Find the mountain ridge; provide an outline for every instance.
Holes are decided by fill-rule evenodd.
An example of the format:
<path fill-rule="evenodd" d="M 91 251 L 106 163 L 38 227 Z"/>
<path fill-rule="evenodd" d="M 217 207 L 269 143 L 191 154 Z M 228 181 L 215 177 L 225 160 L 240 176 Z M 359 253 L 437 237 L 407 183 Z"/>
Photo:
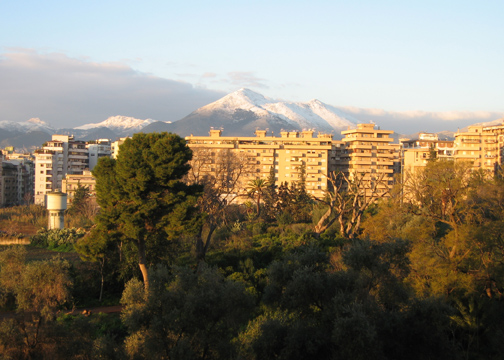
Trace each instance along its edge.
<path fill-rule="evenodd" d="M 150 119 L 138 119 L 133 117 L 120 115 L 111 116 L 104 121 L 85 124 L 74 128 L 67 128 L 55 129 L 45 122 L 36 117 L 24 122 L 0 121 L 0 147 L 10 146 L 32 149 L 39 146 L 53 134 L 73 135 L 78 140 L 94 140 L 100 138 L 114 139 L 131 135 L 136 132 L 172 132 L 184 137 L 192 134 L 201 136 L 207 135 L 210 128 L 223 128 L 225 136 L 251 136 L 258 129 L 267 129 L 269 133 L 278 134 L 283 130 L 292 131 L 299 131 L 307 129 L 329 133 L 336 139 L 340 139 L 342 130 L 355 127 L 357 123 L 367 122 L 354 117 L 354 113 L 346 112 L 344 108 L 328 105 L 317 99 L 313 99 L 307 102 L 280 101 L 245 88 L 243 88 L 224 96 L 216 101 L 199 108 L 178 121 L 172 122 L 167 122 Z M 490 126 L 502 123 L 504 119 L 474 124 L 479 125 Z M 405 135 L 395 132 L 393 137 L 397 139 L 416 135 Z M 450 131 L 443 131 L 438 133 L 450 137 Z"/>

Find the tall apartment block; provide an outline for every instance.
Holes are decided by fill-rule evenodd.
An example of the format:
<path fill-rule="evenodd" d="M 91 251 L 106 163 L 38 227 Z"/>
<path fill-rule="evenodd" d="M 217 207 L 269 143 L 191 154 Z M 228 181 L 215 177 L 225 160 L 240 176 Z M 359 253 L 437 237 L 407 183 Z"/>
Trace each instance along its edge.
<path fill-rule="evenodd" d="M 215 171 L 215 160 L 220 151 L 230 150 L 246 160 L 253 167 L 242 183 L 243 189 L 248 181 L 257 178 L 268 179 L 272 167 L 275 174 L 275 182 L 278 186 L 283 183 L 292 184 L 302 180 L 302 172 L 305 171 L 305 181 L 307 193 L 316 197 L 322 197 L 328 185 L 327 172 L 337 170 L 337 158 L 343 143 L 332 139 L 332 135 L 320 133 L 314 137 L 314 131 L 302 131 L 281 132 L 280 137 L 269 136 L 266 130 L 257 130 L 254 137 L 228 137 L 222 136 L 222 130 L 210 130 L 210 136 L 189 136 L 185 138 L 189 147 L 196 152 L 200 149 L 208 149 L 208 163 L 205 168 L 209 174 Z"/>
<path fill-rule="evenodd" d="M 111 150 L 111 140 L 107 139 L 100 139 L 93 141 L 89 141 L 86 146 L 88 150 L 89 158 L 89 170 L 93 170 L 96 165 L 97 165 L 98 161 L 101 157 L 110 157 L 112 153 Z"/>
<path fill-rule="evenodd" d="M 389 189 L 393 185 L 394 179 L 394 174 L 400 173 L 400 148 L 399 144 L 391 144 L 393 131 L 385 130 L 381 130 L 373 124 L 358 124 L 356 129 L 351 129 L 341 132 L 344 136 L 343 140 L 344 148 L 340 165 L 345 173 L 347 173 L 350 179 L 354 178 L 359 175 L 370 185 L 379 180 L 377 192 L 382 193 Z"/>
<path fill-rule="evenodd" d="M 27 204 L 33 202 L 34 172 L 34 164 L 29 154 L 15 154 L 12 149 L 3 149 L 3 156 L 0 155 L 0 207 Z"/>
<path fill-rule="evenodd" d="M 88 150 L 84 141 L 74 140 L 73 136 L 63 135 L 53 135 L 51 140 L 44 144 L 42 148 L 35 151 L 35 203 L 40 204 L 44 204 L 46 193 L 62 189 L 62 180 L 66 174 L 82 174 L 84 170 L 89 168 L 89 161 Z"/>
<path fill-rule="evenodd" d="M 482 126 L 469 126 L 467 132 L 457 132 L 455 135 L 455 160 L 460 161 L 468 161 L 472 162 L 474 168 L 478 169 L 482 169 L 489 174 L 493 175 L 499 170 L 503 163 L 504 139 L 504 125 L 486 127 Z"/>
<path fill-rule="evenodd" d="M 504 159 L 504 124 L 495 126 L 469 126 L 466 131 L 455 133 L 455 141 L 443 140 L 439 140 L 436 134 L 421 133 L 418 139 L 408 140 L 401 140 L 402 148 L 403 173 L 407 175 L 426 165 L 431 151 L 435 150 L 437 158 L 441 159 L 457 161 L 464 161 L 472 164 L 473 169 L 480 169 L 486 172 L 489 176 L 493 176 L 501 169 Z"/>

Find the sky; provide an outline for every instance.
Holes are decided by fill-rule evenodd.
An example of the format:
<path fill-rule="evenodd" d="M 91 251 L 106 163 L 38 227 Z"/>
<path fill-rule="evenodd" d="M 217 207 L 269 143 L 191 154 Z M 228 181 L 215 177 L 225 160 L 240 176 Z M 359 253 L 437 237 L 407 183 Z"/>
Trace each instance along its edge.
<path fill-rule="evenodd" d="M 488 121 L 504 117 L 504 45 L 504 1 L 387 1 L 296 1 L 244 1 L 238 0 L 188 1 L 52 1 L 0 0 L 0 120 L 23 121 L 37 117 L 57 127 L 67 127 L 102 121 L 110 116 L 119 115 L 175 121 L 230 92 L 245 87 L 275 99 L 294 101 L 317 99 L 330 105 L 352 109 L 364 119 L 370 114 L 387 125 L 413 129 L 428 124 L 436 131 L 464 126 L 462 119 L 468 122 Z"/>

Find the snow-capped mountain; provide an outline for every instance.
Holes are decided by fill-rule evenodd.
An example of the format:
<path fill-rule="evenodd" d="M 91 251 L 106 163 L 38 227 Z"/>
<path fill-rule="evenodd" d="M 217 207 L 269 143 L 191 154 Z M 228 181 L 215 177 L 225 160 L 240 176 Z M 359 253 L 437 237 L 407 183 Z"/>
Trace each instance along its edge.
<path fill-rule="evenodd" d="M 329 131 L 335 130 L 338 131 L 349 126 L 355 126 L 358 120 L 350 116 L 335 108 L 325 104 L 318 100 L 312 100 L 306 103 L 298 102 L 279 101 L 264 96 L 248 89 L 241 89 L 226 96 L 215 102 L 198 109 L 196 112 L 203 113 L 208 113 L 218 111 L 223 111 L 232 116 L 238 110 L 252 111 L 257 117 L 264 117 L 272 119 L 279 119 L 296 128 L 314 128 L 318 130 Z"/>
<path fill-rule="evenodd" d="M 23 122 L 4 121 L 0 121 L 0 129 L 13 132 L 21 132 L 25 133 L 35 131 L 41 131 L 46 132 L 51 134 L 56 130 L 50 126 L 50 125 L 43 121 L 38 118 L 32 118 L 27 121 Z"/>
<path fill-rule="evenodd" d="M 504 118 L 501 118 L 499 119 L 487 122 L 483 122 L 475 124 L 473 125 L 482 126 L 498 126 L 504 124 Z"/>
<path fill-rule="evenodd" d="M 240 89 L 212 103 L 198 109 L 186 117 L 163 128 L 167 131 L 172 131 L 184 136 L 191 134 L 198 135 L 206 135 L 211 127 L 223 128 L 225 136 L 253 136 L 255 129 L 268 129 L 278 135 L 281 130 L 293 130 L 312 129 L 325 132 L 333 133 L 335 137 L 339 137 L 341 131 L 349 127 L 354 127 L 358 120 L 343 112 L 318 100 L 312 100 L 306 103 L 282 101 L 269 98 L 248 89 Z M 148 131 L 156 125 L 159 129 L 160 124 L 154 124 L 146 127 L 143 131 Z"/>
<path fill-rule="evenodd" d="M 75 128 L 77 130 L 89 130 L 99 128 L 107 128 L 119 135 L 131 135 L 131 133 L 139 132 L 141 129 L 150 124 L 156 122 L 156 120 L 148 119 L 143 120 L 130 117 L 117 115 L 110 117 L 104 121 L 99 123 L 92 123 L 80 126 Z"/>

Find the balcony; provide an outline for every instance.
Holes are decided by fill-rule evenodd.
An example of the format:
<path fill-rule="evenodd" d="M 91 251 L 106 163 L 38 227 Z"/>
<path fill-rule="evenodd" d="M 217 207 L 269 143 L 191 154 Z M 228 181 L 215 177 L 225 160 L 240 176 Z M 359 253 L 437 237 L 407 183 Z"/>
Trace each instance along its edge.
<path fill-rule="evenodd" d="M 397 146 L 391 145 L 378 145 L 376 148 L 379 150 L 397 150 Z"/>
<path fill-rule="evenodd" d="M 367 145 L 362 144 L 358 144 L 354 143 L 355 144 L 351 144 L 350 146 L 355 149 L 365 149 L 370 150 L 372 149 L 372 145 L 366 144 Z"/>
<path fill-rule="evenodd" d="M 481 142 L 480 139 L 463 138 L 461 140 L 462 143 L 479 143 Z"/>
<path fill-rule="evenodd" d="M 376 169 L 376 173 L 383 173 L 390 174 L 394 173 L 394 170 L 392 169 Z"/>

